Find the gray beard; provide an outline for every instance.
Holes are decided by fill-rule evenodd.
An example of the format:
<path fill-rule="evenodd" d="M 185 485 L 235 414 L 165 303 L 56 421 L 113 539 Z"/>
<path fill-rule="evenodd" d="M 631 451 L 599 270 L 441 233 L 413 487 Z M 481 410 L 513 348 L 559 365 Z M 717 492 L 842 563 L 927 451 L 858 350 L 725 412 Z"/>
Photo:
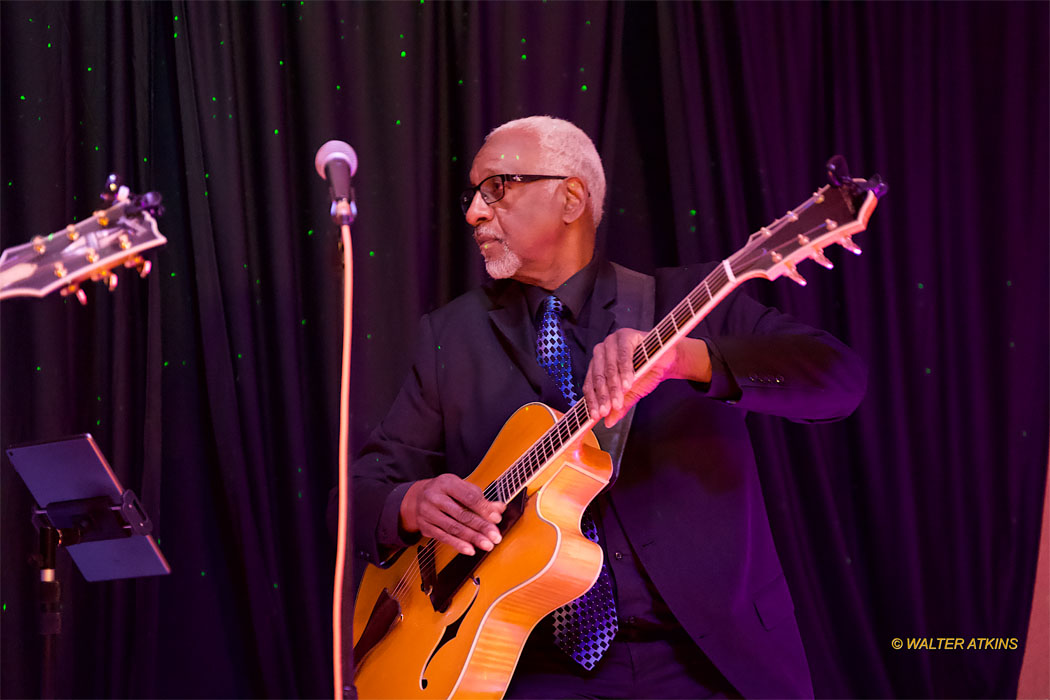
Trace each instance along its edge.
<path fill-rule="evenodd" d="M 494 279 L 503 279 L 513 277 L 520 269 L 522 265 L 522 261 L 520 257 L 515 254 L 503 240 L 497 242 L 503 247 L 503 255 L 493 260 L 485 262 L 486 272 Z"/>

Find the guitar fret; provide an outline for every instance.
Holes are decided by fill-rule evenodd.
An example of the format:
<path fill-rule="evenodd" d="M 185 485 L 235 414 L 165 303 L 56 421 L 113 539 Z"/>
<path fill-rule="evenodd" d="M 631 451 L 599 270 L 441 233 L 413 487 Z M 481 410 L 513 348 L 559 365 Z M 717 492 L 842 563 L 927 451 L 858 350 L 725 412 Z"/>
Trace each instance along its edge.
<path fill-rule="evenodd" d="M 559 421 L 558 426 L 558 435 L 560 440 L 562 444 L 567 443 L 571 435 L 571 432 L 568 427 L 563 421 Z"/>
<path fill-rule="evenodd" d="M 687 305 L 679 304 L 672 312 L 676 325 L 679 329 L 689 321 L 692 315 L 688 310 Z"/>

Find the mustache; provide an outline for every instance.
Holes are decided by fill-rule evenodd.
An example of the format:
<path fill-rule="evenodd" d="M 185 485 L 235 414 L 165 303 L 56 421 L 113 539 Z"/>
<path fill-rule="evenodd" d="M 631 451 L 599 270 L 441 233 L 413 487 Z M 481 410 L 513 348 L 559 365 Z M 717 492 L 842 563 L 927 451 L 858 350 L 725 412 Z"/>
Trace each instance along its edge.
<path fill-rule="evenodd" d="M 483 225 L 476 227 L 473 233 L 473 237 L 476 242 L 482 237 L 488 237 L 495 241 L 501 241 L 504 239 L 491 227 L 483 224 Z"/>

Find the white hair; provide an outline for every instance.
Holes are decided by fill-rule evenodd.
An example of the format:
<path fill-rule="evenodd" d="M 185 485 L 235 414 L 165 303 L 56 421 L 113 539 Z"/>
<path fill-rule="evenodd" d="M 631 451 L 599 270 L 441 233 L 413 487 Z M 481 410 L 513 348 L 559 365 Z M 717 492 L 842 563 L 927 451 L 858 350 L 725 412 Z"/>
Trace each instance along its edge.
<path fill-rule="evenodd" d="M 593 223 L 596 229 L 602 219 L 606 182 L 601 159 L 590 137 L 580 128 L 568 121 L 548 116 L 531 116 L 510 121 L 493 129 L 486 138 L 486 142 L 496 134 L 512 130 L 525 132 L 535 136 L 552 172 L 535 174 L 554 174 L 578 177 L 583 181 L 590 195 L 590 210 Z"/>

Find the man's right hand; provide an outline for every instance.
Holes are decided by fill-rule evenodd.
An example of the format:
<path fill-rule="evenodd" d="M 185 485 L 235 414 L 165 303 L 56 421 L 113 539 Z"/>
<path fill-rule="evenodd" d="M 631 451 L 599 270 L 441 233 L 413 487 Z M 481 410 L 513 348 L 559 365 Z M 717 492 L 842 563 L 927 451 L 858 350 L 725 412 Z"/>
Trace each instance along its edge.
<path fill-rule="evenodd" d="M 400 525 L 407 532 L 419 532 L 423 535 L 449 545 L 465 555 L 473 556 L 477 547 L 489 552 L 502 539 L 496 525 L 500 520 L 506 504 L 487 500 L 479 487 L 451 474 L 442 474 L 437 477 L 414 482 L 407 491 L 400 507 Z"/>

